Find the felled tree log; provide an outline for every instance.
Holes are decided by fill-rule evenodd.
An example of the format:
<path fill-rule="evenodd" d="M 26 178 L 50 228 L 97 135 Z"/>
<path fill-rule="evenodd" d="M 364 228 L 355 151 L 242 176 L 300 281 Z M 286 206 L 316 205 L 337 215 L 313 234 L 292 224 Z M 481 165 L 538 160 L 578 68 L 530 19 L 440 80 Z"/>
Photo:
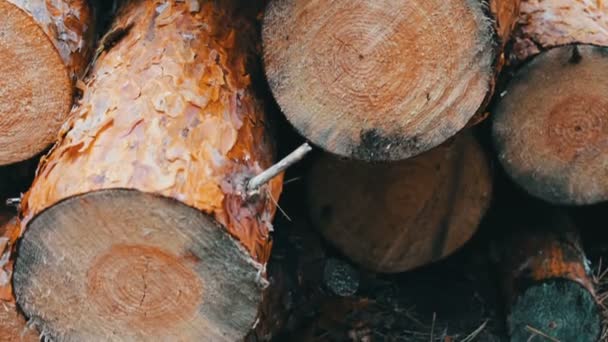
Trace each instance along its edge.
<path fill-rule="evenodd" d="M 254 34 L 249 17 L 238 13 L 226 2 L 203 1 L 199 9 L 180 1 L 157 2 L 138 0 L 126 2 L 111 30 L 119 36 L 113 47 L 99 57 L 84 91 L 82 102 L 71 114 L 54 149 L 42 161 L 33 184 L 22 203 L 25 230 L 20 245 L 14 276 L 15 297 L 27 316 L 38 321 L 44 335 L 57 340 L 90 340 L 105 339 L 231 341 L 242 339 L 257 321 L 265 283 L 265 267 L 271 248 L 269 233 L 282 185 L 281 176 L 264 185 L 255 197 L 244 196 L 247 180 L 272 164 L 273 147 L 267 132 L 263 108 L 252 92 L 249 62 L 256 60 L 252 49 Z"/>
<path fill-rule="evenodd" d="M 13 264 L 11 257 L 10 248 L 18 235 L 19 229 L 19 224 L 15 218 L 8 218 L 4 211 L 0 213 L 0 246 L 0 342 L 31 341 L 39 341 L 38 334 L 33 328 L 27 326 L 24 318 L 21 316 L 16 307 L 15 301 L 10 284 Z"/>
<path fill-rule="evenodd" d="M 84 71 L 91 53 L 94 35 L 94 24 L 91 12 L 86 0 L 0 0 L 0 12 L 2 16 L 0 23 L 0 71 L 2 78 L 0 82 L 0 152 L 0 165 L 24 160 L 39 153 L 54 141 L 62 123 L 66 118 L 73 104 L 74 82 Z"/>
<path fill-rule="evenodd" d="M 473 234 L 490 202 L 492 183 L 488 162 L 479 145 L 471 135 L 465 134 L 414 159 L 388 164 L 370 164 L 354 161 L 345 161 L 326 154 L 312 168 L 308 193 L 312 220 L 323 236 L 355 262 L 368 269 L 383 272 L 402 272 L 443 258 L 462 246 Z"/>
<path fill-rule="evenodd" d="M 426 1 L 367 0 L 345 1 L 274 0 L 270 2 L 264 17 L 263 38 L 265 71 L 274 96 L 288 119 L 299 132 L 315 144 L 332 153 L 363 160 L 399 160 L 416 155 L 440 144 L 463 128 L 472 116 L 483 107 L 493 89 L 495 75 L 502 64 L 502 49 L 516 20 L 519 0 L 485 1 L 450 0 L 439 3 Z"/>
<path fill-rule="evenodd" d="M 517 72 L 506 89 L 506 94 L 500 101 L 494 111 L 493 132 L 494 143 L 500 160 L 508 174 L 529 193 L 552 203 L 567 204 L 589 204 L 608 200 L 608 183 L 597 180 L 605 178 L 606 149 L 608 142 L 608 115 L 606 97 L 608 89 L 608 50 L 604 48 L 578 45 L 555 48 L 540 55 Z"/>
<path fill-rule="evenodd" d="M 505 286 L 509 306 L 508 327 L 512 342 L 529 341 L 532 335 L 562 341 L 598 341 L 601 328 L 601 316 L 595 296 L 594 285 L 589 273 L 588 262 L 582 249 L 578 232 L 567 217 L 561 213 L 548 210 L 536 210 L 525 214 L 521 212 L 510 224 L 507 228 L 511 235 L 506 240 L 503 253 L 504 262 Z"/>
<path fill-rule="evenodd" d="M 514 57 L 519 60 L 525 59 L 546 49 L 557 46 L 575 43 L 593 44 L 603 46 L 608 46 L 608 37 L 605 33 L 608 29 L 608 3 L 602 0 L 581 0 L 577 1 L 563 0 L 522 0 L 518 22 L 519 28 L 516 33 L 512 50 Z"/>

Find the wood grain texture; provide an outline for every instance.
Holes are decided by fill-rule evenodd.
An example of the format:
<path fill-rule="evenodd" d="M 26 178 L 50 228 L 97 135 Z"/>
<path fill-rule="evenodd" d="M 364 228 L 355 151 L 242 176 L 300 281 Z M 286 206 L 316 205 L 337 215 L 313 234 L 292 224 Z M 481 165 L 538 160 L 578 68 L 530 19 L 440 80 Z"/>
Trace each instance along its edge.
<path fill-rule="evenodd" d="M 500 162 L 511 177 L 529 193 L 549 202 L 563 204 L 590 204 L 608 200 L 608 183 L 603 181 L 608 175 L 606 170 L 608 138 L 608 113 L 605 95 L 608 90 L 608 49 L 582 45 L 556 48 L 543 53 L 518 71 L 506 89 L 506 94 L 495 107 L 492 131 Z"/>
<path fill-rule="evenodd" d="M 575 43 L 590 44 L 608 47 L 608 3 L 602 0 L 521 0 L 520 15 L 518 21 L 520 28 L 515 36 L 515 41 L 512 51 L 516 59 L 523 60 L 544 50 L 556 46 Z"/>
<path fill-rule="evenodd" d="M 115 190 L 92 192 L 60 202 L 32 220 L 21 241 L 14 274 L 15 294 L 26 315 L 39 324 L 42 335 L 61 341 L 80 340 L 168 340 L 235 341 L 244 337 L 255 323 L 264 284 L 261 267 L 253 263 L 247 252 L 212 219 L 200 211 L 173 200 L 133 190 Z"/>
<path fill-rule="evenodd" d="M 204 1 L 195 9 L 184 1 L 126 1 L 110 31 L 117 36 L 112 47 L 98 57 L 80 102 L 63 127 L 57 144 L 42 160 L 32 187 L 23 198 L 22 211 L 25 228 L 15 272 L 15 293 L 26 314 L 38 318 L 44 335 L 61 340 L 112 339 L 115 335 L 134 340 L 197 340 L 230 341 L 242 339 L 256 322 L 263 299 L 265 268 L 271 249 L 271 225 L 282 186 L 282 175 L 272 180 L 254 197 L 245 196 L 247 180 L 273 164 L 274 152 L 262 103 L 254 96 L 251 77 L 256 63 L 254 19 L 228 2 Z M 41 289 L 53 293 L 52 299 L 42 295 Z"/>
<path fill-rule="evenodd" d="M 505 288 L 509 307 L 508 326 L 512 341 L 526 341 L 532 336 L 538 334 L 529 328 L 538 330 L 551 337 L 561 341 L 597 341 L 600 333 L 601 317 L 587 260 L 583 251 L 578 231 L 567 216 L 557 210 L 545 208 L 525 211 L 506 220 L 510 234 L 504 241 L 503 259 L 505 279 Z"/>
<path fill-rule="evenodd" d="M 495 72 L 502 64 L 502 47 L 512 29 L 519 1 L 496 1 L 492 2 L 461 0 L 439 1 L 336 1 L 276 0 L 270 2 L 264 17 L 263 39 L 265 71 L 275 98 L 288 119 L 301 134 L 323 149 L 338 155 L 365 160 L 399 160 L 416 155 L 442 143 L 464 127 L 469 120 L 486 102 L 493 89 Z"/>
<path fill-rule="evenodd" d="M 3 76 L 0 82 L 0 129 L 3 133 L 0 137 L 0 164 L 14 163 L 31 157 L 40 152 L 53 142 L 60 127 L 70 111 L 73 102 L 74 82 L 84 71 L 92 52 L 94 25 L 91 11 L 86 0 L 0 0 L 0 12 L 5 19 L 0 23 L 0 71 Z"/>
<path fill-rule="evenodd" d="M 313 167 L 308 192 L 312 220 L 323 236 L 353 261 L 368 269 L 383 272 L 402 272 L 441 259 L 461 247 L 475 232 L 481 218 L 488 206 L 491 197 L 492 181 L 488 163 L 482 150 L 472 136 L 465 134 L 418 157 L 397 163 L 385 164 L 372 164 L 340 160 L 328 155 L 322 157 Z"/>

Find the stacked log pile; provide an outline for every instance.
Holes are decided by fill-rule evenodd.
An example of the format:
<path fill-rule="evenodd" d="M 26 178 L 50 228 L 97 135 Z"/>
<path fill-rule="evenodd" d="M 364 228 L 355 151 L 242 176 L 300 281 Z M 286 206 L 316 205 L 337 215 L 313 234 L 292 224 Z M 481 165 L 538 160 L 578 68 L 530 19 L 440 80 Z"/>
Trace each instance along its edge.
<path fill-rule="evenodd" d="M 576 208 L 608 202 L 608 5 L 593 0 L 411 0 L 275 0 L 251 2 L 243 0 L 119 0 L 110 2 L 79 0 L 0 0 L 0 193 L 7 206 L 0 206 L 0 341 L 176 340 L 183 341 L 364 341 L 387 340 L 426 341 L 491 341 L 507 335 L 511 341 L 596 341 L 608 335 L 602 293 L 585 254 L 586 229 L 569 215 Z M 407 305 L 423 306 L 416 316 Z"/>

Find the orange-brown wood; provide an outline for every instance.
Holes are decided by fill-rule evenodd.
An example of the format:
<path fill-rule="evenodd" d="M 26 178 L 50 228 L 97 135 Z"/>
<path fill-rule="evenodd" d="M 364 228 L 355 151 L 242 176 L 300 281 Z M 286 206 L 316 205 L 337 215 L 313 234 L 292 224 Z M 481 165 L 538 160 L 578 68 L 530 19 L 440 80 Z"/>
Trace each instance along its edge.
<path fill-rule="evenodd" d="M 601 317 L 595 295 L 594 284 L 577 229 L 566 215 L 558 210 L 538 205 L 529 205 L 516 216 L 511 215 L 502 221 L 508 233 L 507 239 L 503 239 L 502 259 L 504 272 L 504 283 L 509 311 L 508 322 L 509 332 L 515 341 L 524 341 L 539 332 L 561 341 L 597 341 L 599 335 Z"/>
<path fill-rule="evenodd" d="M 585 45 L 572 45 L 553 48 L 539 55 L 516 72 L 493 111 L 492 133 L 495 147 L 500 161 L 509 176 L 529 193 L 546 201 L 558 204 L 577 205 L 597 203 L 608 200 L 608 183 L 603 181 L 606 175 L 605 165 L 608 158 L 608 113 L 605 95 L 608 91 L 608 48 Z"/>
<path fill-rule="evenodd" d="M 521 0 L 520 15 L 518 21 L 520 28 L 515 36 L 515 42 L 512 50 L 515 58 L 522 60 L 534 55 L 547 48 L 568 44 L 577 43 L 590 44 L 602 46 L 608 46 L 608 37 L 606 33 L 608 29 L 608 3 L 601 0 Z"/>
<path fill-rule="evenodd" d="M 74 91 L 74 82 L 84 72 L 92 51 L 94 28 L 92 13 L 86 0 L 0 0 L 0 12 L 3 19 L 0 24 L 0 72 L 3 76 L 0 85 L 0 165 L 22 161 L 35 155 L 51 144 L 72 106 Z"/>
<path fill-rule="evenodd" d="M 9 302 L 1 301 L 0 299 L 0 342 L 35 342 L 40 341 L 38 334 L 33 328 L 27 326 L 25 319 L 18 312 L 14 301 Z"/>
<path fill-rule="evenodd" d="M 102 339 L 114 334 L 129 339 L 239 340 L 244 337 L 258 319 L 265 279 L 265 266 L 270 254 L 272 221 L 282 186 L 282 175 L 264 185 L 257 196 L 246 196 L 247 180 L 272 165 L 274 154 L 262 103 L 256 97 L 251 83 L 256 66 L 255 44 L 256 32 L 251 16 L 229 2 L 203 1 L 198 7 L 182 1 L 155 2 L 136 0 L 126 2 L 109 32 L 115 36 L 112 46 L 101 53 L 93 68 L 81 100 L 62 129 L 58 143 L 41 162 L 31 190 L 23 197 L 22 207 L 25 229 L 15 267 L 15 293 L 25 313 L 42 323 L 44 334 L 57 339 Z M 74 309 L 68 312 L 59 308 L 68 299 Z M 54 295 L 46 298 L 40 291 L 51 291 Z M 70 273 L 69 281 L 60 274 Z M 73 315 L 81 318 L 73 324 Z M 44 254 L 44 265 L 38 262 Z"/>
<path fill-rule="evenodd" d="M 0 215 L 0 342 L 29 341 L 39 341 L 38 335 L 35 329 L 26 326 L 26 322 L 22 315 L 18 312 L 13 294 L 11 285 L 13 261 L 9 250 L 11 246 L 17 239 L 19 232 L 19 225 L 15 217 L 11 218 L 9 213 L 2 212 Z"/>
<path fill-rule="evenodd" d="M 515 22 L 519 0 L 483 1 L 479 0 L 417 1 L 384 0 L 370 1 L 345 1 L 274 0 L 270 2 L 265 13 L 263 33 L 265 71 L 273 94 L 287 118 L 299 132 L 315 144 L 334 154 L 364 160 L 401 160 L 421 153 L 442 143 L 462 129 L 476 112 L 483 108 L 493 90 L 495 75 L 503 63 L 502 51 Z"/>
<path fill-rule="evenodd" d="M 329 155 L 322 156 L 312 168 L 308 194 L 312 221 L 324 237 L 355 262 L 368 269 L 383 272 L 401 272 L 436 261 L 452 253 L 468 241 L 475 231 L 490 202 L 492 189 L 492 178 L 487 159 L 475 139 L 469 134 L 464 134 L 445 144 L 415 158 L 397 163 L 375 164 L 353 161 L 344 161 Z"/>
<path fill-rule="evenodd" d="M 80 105 L 73 112 L 61 131 L 60 140 L 49 154 L 42 159 L 34 184 L 23 200 L 23 214 L 26 220 L 59 201 L 74 195 L 109 188 L 131 188 L 175 198 L 193 207 L 213 215 L 250 253 L 255 260 L 263 263 L 267 261 L 270 251 L 269 237 L 270 223 L 281 188 L 281 176 L 270 182 L 260 198 L 250 201 L 244 198 L 243 190 L 246 180 L 270 166 L 273 160 L 272 144 L 268 135 L 262 105 L 254 96 L 247 64 L 252 62 L 253 37 L 248 31 L 255 29 L 245 22 L 225 23 L 226 14 L 207 2 L 198 12 L 190 13 L 187 6 L 170 1 L 156 9 L 155 5 L 131 1 L 116 21 L 112 30 L 124 30 L 129 33 L 113 48 L 98 59 Z M 200 32 L 199 26 L 211 26 Z"/>
<path fill-rule="evenodd" d="M 0 301 L 13 301 L 12 276 L 14 261 L 14 251 L 18 237 L 20 236 L 20 223 L 15 216 L 6 220 L 2 220 L 2 226 L 0 229 Z"/>

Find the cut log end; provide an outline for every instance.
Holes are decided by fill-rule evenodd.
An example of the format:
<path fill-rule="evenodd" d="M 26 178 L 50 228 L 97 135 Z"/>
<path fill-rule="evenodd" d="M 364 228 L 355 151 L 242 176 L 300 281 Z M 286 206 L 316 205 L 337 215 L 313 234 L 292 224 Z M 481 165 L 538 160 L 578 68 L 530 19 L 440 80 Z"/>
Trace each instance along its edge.
<path fill-rule="evenodd" d="M 238 340 L 245 336 L 256 318 L 262 290 L 259 274 L 260 270 L 247 253 L 211 218 L 199 211 L 173 200 L 133 190 L 102 190 L 70 198 L 44 211 L 30 222 L 20 245 L 20 256 L 15 266 L 14 281 L 17 300 L 26 314 L 41 325 L 40 330 L 52 339 L 83 340 L 110 338 L 114 336 L 130 339 L 169 339 L 176 338 L 188 340 Z"/>
<path fill-rule="evenodd" d="M 558 204 L 590 204 L 608 200 L 608 185 L 595 180 L 607 177 L 604 165 L 608 159 L 608 153 L 604 147 L 608 144 L 608 105 L 604 95 L 608 92 L 608 49 L 588 46 L 568 46 L 554 49 L 544 53 L 520 70 L 508 87 L 506 95 L 497 106 L 493 126 L 494 140 L 501 162 L 511 177 L 531 194 L 550 202 Z"/>
<path fill-rule="evenodd" d="M 72 83 L 65 65 L 57 49 L 43 30 L 30 15 L 7 0 L 0 0 L 0 12 L 3 18 L 0 23 L 0 62 L 0 130 L 0 165 L 22 161 L 40 152 L 53 141 L 62 122 L 69 111 L 72 103 Z"/>
<path fill-rule="evenodd" d="M 511 341 L 518 342 L 530 341 L 535 336 L 541 340 L 576 341 L 586 341 L 593 342 L 598 340 L 601 329 L 601 316 L 595 299 L 588 289 L 576 282 L 562 279 L 552 279 L 529 288 L 518 298 L 508 319 Z"/>
<path fill-rule="evenodd" d="M 530 202 L 524 201 L 519 206 L 515 202 L 509 210 L 509 215 L 500 220 L 507 224 L 505 232 L 509 235 L 502 238 L 503 244 L 504 287 L 508 306 L 508 329 L 513 341 L 545 340 L 558 341 L 586 341 L 593 342 L 599 340 L 602 318 L 587 260 L 582 247 L 578 229 L 562 211 L 539 202 Z M 512 215 L 516 210 L 519 215 Z"/>
<path fill-rule="evenodd" d="M 265 14 L 263 33 L 264 55 L 267 77 L 275 97 L 288 119 L 300 132 L 314 143 L 332 153 L 364 160 L 398 160 L 413 156 L 438 145 L 464 127 L 482 103 L 490 87 L 495 53 L 491 23 L 484 14 L 482 2 L 456 0 L 444 1 L 439 7 L 435 2 L 388 1 L 321 1 L 312 6 L 307 1 L 282 0 L 271 2 Z"/>
<path fill-rule="evenodd" d="M 492 186 L 491 175 L 486 158 L 481 148 L 471 135 L 466 134 L 415 158 L 397 163 L 375 164 L 340 160 L 329 155 L 324 156 L 312 168 L 308 193 L 312 221 L 324 237 L 332 243 L 343 253 L 356 263 L 370 270 L 381 272 L 402 272 L 440 259 L 452 253 L 466 243 L 476 230 L 480 220 L 489 204 Z"/>

